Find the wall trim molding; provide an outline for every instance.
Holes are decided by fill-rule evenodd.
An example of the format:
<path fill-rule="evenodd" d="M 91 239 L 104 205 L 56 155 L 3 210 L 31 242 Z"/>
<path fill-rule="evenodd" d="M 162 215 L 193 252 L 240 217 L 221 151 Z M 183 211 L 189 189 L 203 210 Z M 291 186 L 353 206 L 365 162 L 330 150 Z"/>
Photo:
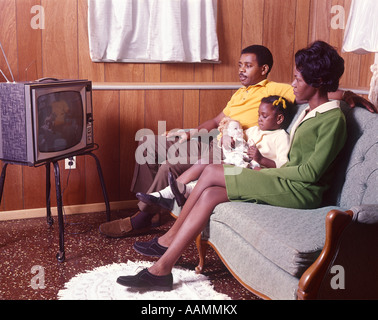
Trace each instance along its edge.
<path fill-rule="evenodd" d="M 242 87 L 241 83 L 233 82 L 200 82 L 196 83 L 188 82 L 182 82 L 172 83 L 168 82 L 156 83 L 148 83 L 140 82 L 142 83 L 114 82 L 93 82 L 92 87 L 93 90 L 236 90 Z M 340 87 L 340 89 L 347 91 L 348 90 L 352 91 L 357 94 L 365 95 L 369 95 L 369 88 L 344 88 Z"/>
<path fill-rule="evenodd" d="M 169 82 L 155 83 L 146 83 L 142 82 L 138 83 L 134 82 L 133 83 L 121 82 L 93 82 L 92 87 L 93 90 L 236 90 L 243 86 L 239 83 L 208 82 L 200 82 L 196 83 L 188 82 L 181 82 L 173 83 Z"/>
<path fill-rule="evenodd" d="M 36 208 L 32 209 L 28 209 L 8 211 L 0 211 L 0 221 L 16 220 L 23 219 L 37 218 L 46 217 L 46 208 Z M 65 215 L 69 215 L 87 213 L 101 212 L 106 210 L 105 203 L 91 203 L 93 204 L 74 205 L 64 206 L 63 210 Z M 112 210 L 133 209 L 137 207 L 138 200 L 130 200 L 124 201 L 110 202 L 110 209 Z M 52 207 L 51 210 L 52 216 L 57 216 L 57 207 Z"/>

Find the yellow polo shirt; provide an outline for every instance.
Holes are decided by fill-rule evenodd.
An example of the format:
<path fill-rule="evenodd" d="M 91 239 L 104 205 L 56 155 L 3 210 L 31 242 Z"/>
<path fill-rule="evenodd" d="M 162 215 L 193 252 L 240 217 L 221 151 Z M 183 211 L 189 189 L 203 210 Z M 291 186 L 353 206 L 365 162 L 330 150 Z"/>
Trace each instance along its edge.
<path fill-rule="evenodd" d="M 277 95 L 285 98 L 294 104 L 295 98 L 292 86 L 288 84 L 273 82 L 266 79 L 257 84 L 240 88 L 232 97 L 223 111 L 224 114 L 240 122 L 244 130 L 254 126 L 258 125 L 258 111 L 262 98 L 273 95 Z"/>

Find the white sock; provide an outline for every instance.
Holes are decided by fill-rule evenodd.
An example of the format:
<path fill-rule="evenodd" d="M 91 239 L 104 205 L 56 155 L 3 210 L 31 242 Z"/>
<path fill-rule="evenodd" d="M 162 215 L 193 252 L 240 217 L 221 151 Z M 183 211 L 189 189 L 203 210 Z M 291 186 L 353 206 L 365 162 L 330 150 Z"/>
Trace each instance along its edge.
<path fill-rule="evenodd" d="M 163 198 L 170 199 L 174 199 L 174 196 L 170 186 L 167 186 L 167 187 L 161 190 L 159 191 L 161 192 L 154 192 L 149 194 L 156 197 L 158 197 L 162 196 Z M 186 184 L 186 186 L 185 197 L 188 198 L 188 197 L 194 188 L 197 182 L 198 181 L 192 181 Z"/>
<path fill-rule="evenodd" d="M 197 181 L 192 181 L 186 184 L 186 188 L 185 197 L 188 198 L 190 194 L 193 190 L 195 186 L 197 183 Z"/>
<path fill-rule="evenodd" d="M 154 192 L 149 194 L 156 197 L 158 197 L 162 196 L 164 198 L 169 199 L 173 199 L 174 197 L 174 196 L 171 190 L 170 186 L 167 186 L 167 187 L 161 190 L 159 191 L 161 192 Z"/>

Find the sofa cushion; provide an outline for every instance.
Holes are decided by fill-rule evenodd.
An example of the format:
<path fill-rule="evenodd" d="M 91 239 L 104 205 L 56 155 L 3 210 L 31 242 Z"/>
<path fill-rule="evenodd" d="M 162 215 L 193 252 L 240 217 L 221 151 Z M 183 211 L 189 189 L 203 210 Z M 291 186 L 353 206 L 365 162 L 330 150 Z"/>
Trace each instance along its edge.
<path fill-rule="evenodd" d="M 325 243 L 325 217 L 330 210 L 339 208 L 333 207 L 327 207 L 308 210 L 283 208 L 266 205 L 246 203 L 244 202 L 231 202 L 221 204 L 216 207 L 213 214 L 210 219 L 211 223 L 207 230 L 208 234 L 204 234 L 205 239 L 207 236 L 211 242 L 212 223 L 220 223 L 225 224 L 268 259 L 293 276 L 300 277 L 303 273 L 316 259 L 319 255 Z"/>

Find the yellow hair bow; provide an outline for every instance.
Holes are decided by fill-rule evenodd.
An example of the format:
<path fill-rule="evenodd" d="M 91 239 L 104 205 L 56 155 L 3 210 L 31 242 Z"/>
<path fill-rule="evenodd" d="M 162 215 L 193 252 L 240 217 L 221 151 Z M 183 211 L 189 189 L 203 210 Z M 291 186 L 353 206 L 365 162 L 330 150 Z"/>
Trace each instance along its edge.
<path fill-rule="evenodd" d="M 274 100 L 273 106 L 278 106 L 281 102 L 284 110 L 285 109 L 287 108 L 287 107 L 285 99 L 284 99 L 281 97 L 279 97 L 279 100 L 278 98 L 275 102 Z"/>

